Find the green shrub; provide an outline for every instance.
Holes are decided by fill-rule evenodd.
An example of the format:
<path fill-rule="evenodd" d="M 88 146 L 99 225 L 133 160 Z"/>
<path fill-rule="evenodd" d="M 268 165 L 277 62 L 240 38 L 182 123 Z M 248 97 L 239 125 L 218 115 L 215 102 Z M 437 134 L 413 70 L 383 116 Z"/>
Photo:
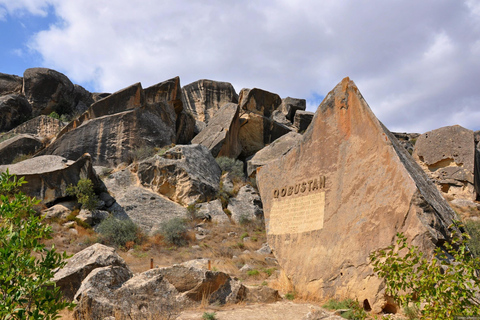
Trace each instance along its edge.
<path fill-rule="evenodd" d="M 241 214 L 239 218 L 239 224 L 243 226 L 247 225 L 252 223 L 252 222 L 248 214 Z"/>
<path fill-rule="evenodd" d="M 82 208 L 89 210 L 94 210 L 97 208 L 99 201 L 97 197 L 94 192 L 93 183 L 90 179 L 86 178 L 87 179 L 80 179 L 77 184 L 77 186 L 69 185 L 66 190 L 67 194 L 71 196 L 76 196 L 78 203 L 82 205 Z"/>
<path fill-rule="evenodd" d="M 39 202 L 18 191 L 18 187 L 26 183 L 22 178 L 18 179 L 7 171 L 0 174 L 0 305 L 0 319 L 57 319 L 58 312 L 66 307 L 73 307 L 74 304 L 64 301 L 59 287 L 52 281 L 55 271 L 65 265 L 66 253 L 61 254 L 57 253 L 54 246 L 47 248 L 42 240 L 51 238 L 52 231 L 51 227 L 43 224 L 42 217 L 37 215 L 33 207 Z"/>
<path fill-rule="evenodd" d="M 54 112 L 51 112 L 48 116 L 55 119 L 60 120 L 60 116 L 57 112 L 53 111 Z"/>
<path fill-rule="evenodd" d="M 324 308 L 332 310 L 347 310 L 339 315 L 346 319 L 366 319 L 367 314 L 356 300 L 350 299 L 341 300 L 331 299 L 327 303 L 323 305 Z"/>
<path fill-rule="evenodd" d="M 480 222 L 478 221 L 469 221 L 465 223 L 465 227 L 469 234 L 471 238 L 468 241 L 468 247 L 471 251 L 476 257 L 480 257 Z"/>
<path fill-rule="evenodd" d="M 381 277 L 385 279 L 386 287 L 386 294 L 391 295 L 401 306 L 409 306 L 410 302 L 420 309 L 421 318 L 432 319 L 452 319 L 456 317 L 471 317 L 480 315 L 480 305 L 476 297 L 480 294 L 480 280 L 478 276 L 478 270 L 480 270 L 480 259 L 472 255 L 468 250 L 466 245 L 469 239 L 468 234 L 462 234 L 461 238 L 453 232 L 451 242 L 445 242 L 442 248 L 437 247 L 435 251 L 435 258 L 430 261 L 424 257 L 422 252 L 415 246 L 408 246 L 406 238 L 402 233 L 398 233 L 396 244 L 391 246 L 384 250 L 380 250 L 371 254 L 370 258 L 373 263 L 375 272 Z"/>
<path fill-rule="evenodd" d="M 166 222 L 161 225 L 160 231 L 166 241 L 172 244 L 180 246 L 187 244 L 186 235 L 187 230 L 187 226 L 185 220 L 179 217 L 175 217 Z"/>
<path fill-rule="evenodd" d="M 245 232 L 240 236 L 241 240 L 242 240 L 247 237 L 249 236 L 248 232 Z"/>
<path fill-rule="evenodd" d="M 125 246 L 126 243 L 132 241 L 136 243 L 141 242 L 141 237 L 139 237 L 139 228 L 134 222 L 129 219 L 118 219 L 110 215 L 108 218 L 104 220 L 97 226 L 96 230 L 100 235 L 100 241 L 109 244 L 119 246 Z"/>
<path fill-rule="evenodd" d="M 210 313 L 206 312 L 204 312 L 202 316 L 202 319 L 205 320 L 216 320 L 216 313 L 214 312 Z"/>
<path fill-rule="evenodd" d="M 247 273 L 248 276 L 257 276 L 261 273 L 258 270 L 254 269 L 252 270 L 248 270 Z"/>
<path fill-rule="evenodd" d="M 290 292 L 285 294 L 285 298 L 288 300 L 294 300 L 295 298 L 295 294 L 294 292 Z"/>
<path fill-rule="evenodd" d="M 242 180 L 242 182 L 245 178 L 243 170 L 244 165 L 242 161 L 235 159 L 234 159 L 227 157 L 219 157 L 215 159 L 217 160 L 216 161 L 219 166 L 224 173 L 227 172 L 232 174 L 234 179 Z"/>
<path fill-rule="evenodd" d="M 274 272 L 276 271 L 276 268 L 266 268 L 262 270 L 264 271 L 262 272 L 264 272 L 270 277 L 273 273 Z"/>

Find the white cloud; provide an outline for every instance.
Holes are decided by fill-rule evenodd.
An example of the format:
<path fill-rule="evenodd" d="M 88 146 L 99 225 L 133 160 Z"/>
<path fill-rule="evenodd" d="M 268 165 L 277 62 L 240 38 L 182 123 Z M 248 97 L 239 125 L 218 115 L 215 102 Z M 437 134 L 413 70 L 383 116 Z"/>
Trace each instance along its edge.
<path fill-rule="evenodd" d="M 7 14 L 22 14 L 29 13 L 35 15 L 46 16 L 48 7 L 50 0 L 0 0 L 0 17 L 4 17 Z"/>
<path fill-rule="evenodd" d="M 479 1 L 437 0 L 372 1 L 336 0 L 221 1 L 162 1 L 56 0 L 24 1 L 6 7 L 9 12 L 24 8 L 34 14 L 43 14 L 48 3 L 53 5 L 61 22 L 36 35 L 29 45 L 43 56 L 45 66 L 64 72 L 74 81 L 80 83 L 93 83 L 100 91 L 114 91 L 138 81 L 147 86 L 179 75 L 183 85 L 202 78 L 232 82 L 238 92 L 242 87 L 258 87 L 287 96 L 311 99 L 310 107 L 315 96 L 327 94 L 343 77 L 348 76 L 355 81 L 377 116 L 392 130 L 413 131 L 421 132 L 446 125 L 460 124 L 473 129 L 480 129 L 480 121 L 477 110 L 480 105 L 480 94 L 477 87 L 480 80 L 480 64 L 478 57 L 480 38 Z"/>

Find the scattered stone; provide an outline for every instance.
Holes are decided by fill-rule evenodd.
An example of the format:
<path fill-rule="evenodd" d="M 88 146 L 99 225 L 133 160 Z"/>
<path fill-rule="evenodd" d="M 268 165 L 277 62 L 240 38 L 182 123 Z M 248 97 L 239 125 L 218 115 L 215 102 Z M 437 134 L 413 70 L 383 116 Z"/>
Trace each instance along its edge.
<path fill-rule="evenodd" d="M 246 286 L 246 297 L 245 301 L 253 303 L 273 303 L 282 299 L 278 291 L 269 287 L 265 286 Z"/>
<path fill-rule="evenodd" d="M 42 215 L 49 219 L 53 218 L 57 218 L 64 219 L 70 214 L 74 207 L 75 203 L 75 202 L 71 201 L 73 202 L 64 202 L 54 205 L 48 209 L 42 210 Z"/>
<path fill-rule="evenodd" d="M 312 121 L 314 116 L 313 112 L 299 110 L 295 113 L 294 122 L 294 126 L 299 130 L 297 131 L 301 133 L 305 132 Z"/>
<path fill-rule="evenodd" d="M 238 103 L 238 96 L 231 84 L 227 82 L 221 82 L 202 79 L 186 85 L 182 88 L 183 96 L 183 103 L 185 110 L 192 113 L 196 120 L 204 122 L 208 124 L 210 120 L 222 106 L 228 103 Z"/>
<path fill-rule="evenodd" d="M 238 224 L 243 224 L 255 221 L 260 221 L 263 219 L 263 215 L 262 202 L 258 193 L 252 186 L 246 185 L 241 188 L 238 193 L 236 197 L 230 199 L 227 209 L 232 213 L 231 217 L 234 222 Z"/>
<path fill-rule="evenodd" d="M 205 270 L 208 270 L 209 262 L 211 260 L 204 258 L 200 258 L 192 260 L 191 260 L 181 263 L 180 265 L 185 267 L 188 268 L 193 268 Z M 198 248 L 199 249 L 200 249 L 199 245 Z"/>
<path fill-rule="evenodd" d="M 111 266 L 117 266 L 129 269 L 128 268 L 124 260 L 117 254 L 113 248 L 100 244 L 95 244 L 79 252 L 69 259 L 64 267 L 55 273 L 53 280 L 61 289 L 65 298 L 69 300 L 73 299 L 82 282 L 92 270 L 102 267 Z"/>
<path fill-rule="evenodd" d="M 92 226 L 96 225 L 100 223 L 109 216 L 109 212 L 108 211 L 100 210 L 95 210 L 91 211 L 86 209 L 82 209 L 77 216 L 77 218 L 86 223 Z"/>
<path fill-rule="evenodd" d="M 402 232 L 428 256 L 432 256 L 435 245 L 447 240 L 448 228 L 458 218 L 430 180 L 396 139 L 376 118 L 352 81 L 345 77 L 326 97 L 317 110 L 317 114 L 299 144 L 278 160 L 270 162 L 257 171 L 257 180 L 263 203 L 268 241 L 289 282 L 283 285 L 293 285 L 297 291 L 312 299 L 325 300 L 339 296 L 368 302 L 374 313 L 379 313 L 386 304 L 383 280 L 373 276 L 369 256 L 374 251 L 394 244 L 396 232 Z"/>
<path fill-rule="evenodd" d="M 250 271 L 254 269 L 254 267 L 248 264 L 246 264 L 241 268 L 238 270 L 241 272 L 245 272 Z"/>
<path fill-rule="evenodd" d="M 201 145 L 178 145 L 166 151 L 163 155 L 156 155 L 139 163 L 138 165 L 137 174 L 142 184 L 167 197 L 173 201 L 187 204 L 191 204 L 199 201 L 203 202 L 215 197 L 218 190 L 221 170 L 209 150 L 205 147 Z"/>
<path fill-rule="evenodd" d="M 436 183 L 440 191 L 458 198 L 462 198 L 471 200 L 475 200 L 477 196 L 474 185 L 474 176 L 475 144 L 473 131 L 464 128 L 457 125 L 441 128 L 427 132 L 419 136 L 415 145 L 413 156 L 425 171 Z"/>
<path fill-rule="evenodd" d="M 221 224 L 225 224 L 230 223 L 230 221 L 228 217 L 223 210 L 221 202 L 218 198 L 217 200 L 211 201 L 207 203 L 202 203 L 198 204 L 199 210 L 198 208 L 197 215 L 201 217 L 205 217 L 209 216 L 210 217 L 212 222 L 218 223 Z"/>
<path fill-rule="evenodd" d="M 268 244 L 269 243 L 264 243 L 261 248 L 256 251 L 255 252 L 259 254 L 266 255 L 268 255 L 272 253 L 272 250 Z"/>
<path fill-rule="evenodd" d="M 62 226 L 68 229 L 73 228 L 75 225 L 75 221 L 71 221 L 64 223 Z"/>
<path fill-rule="evenodd" d="M 235 159 L 241 152 L 241 146 L 238 137 L 240 127 L 239 116 L 239 108 L 237 104 L 227 103 L 220 109 L 217 112 L 210 120 L 207 127 L 199 133 L 196 137 L 192 139 L 192 144 L 200 144 L 206 146 L 211 152 L 214 157 L 218 157 L 223 156 Z"/>

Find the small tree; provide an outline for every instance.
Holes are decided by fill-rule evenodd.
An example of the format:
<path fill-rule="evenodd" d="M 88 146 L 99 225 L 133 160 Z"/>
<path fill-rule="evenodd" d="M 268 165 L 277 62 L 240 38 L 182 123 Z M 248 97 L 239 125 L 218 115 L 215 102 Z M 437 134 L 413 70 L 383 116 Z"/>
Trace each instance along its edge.
<path fill-rule="evenodd" d="M 480 302 L 477 297 L 480 293 L 480 280 L 477 273 L 480 268 L 480 259 L 473 256 L 468 250 L 466 244 L 470 236 L 466 233 L 459 237 L 454 234 L 450 243 L 446 242 L 443 249 L 438 247 L 435 251 L 435 257 L 430 260 L 425 258 L 417 246 L 408 246 L 406 238 L 402 233 L 397 233 L 397 246 L 393 245 L 384 250 L 379 250 L 371 255 L 375 273 L 386 280 L 386 293 L 394 298 L 400 305 L 407 306 L 413 302 L 419 310 L 423 319 L 453 319 L 459 316 L 480 316 Z"/>
<path fill-rule="evenodd" d="M 67 307 L 73 307 L 73 304 L 62 300 L 62 293 L 52 280 L 55 270 L 65 265 L 66 253 L 61 254 L 57 253 L 54 246 L 48 248 L 40 241 L 51 238 L 52 228 L 42 223 L 42 218 L 37 215 L 33 208 L 37 201 L 18 191 L 18 187 L 26 183 L 22 178 L 18 179 L 8 172 L 0 174 L 0 319 L 56 319 L 59 311 Z"/>
<path fill-rule="evenodd" d="M 94 192 L 93 182 L 87 178 L 85 179 L 80 179 L 76 186 L 70 185 L 67 187 L 66 191 L 68 195 L 76 197 L 78 202 L 82 205 L 82 208 L 89 210 L 95 210 L 97 207 L 99 202 L 97 197 Z"/>

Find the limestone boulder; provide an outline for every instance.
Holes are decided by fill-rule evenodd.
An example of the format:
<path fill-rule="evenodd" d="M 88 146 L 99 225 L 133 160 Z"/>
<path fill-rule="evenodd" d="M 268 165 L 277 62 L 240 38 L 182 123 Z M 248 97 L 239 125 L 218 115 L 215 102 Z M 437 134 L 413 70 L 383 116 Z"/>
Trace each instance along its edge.
<path fill-rule="evenodd" d="M 63 127 L 64 123 L 59 120 L 45 115 L 41 115 L 25 122 L 18 126 L 8 132 L 10 134 L 28 134 L 36 137 L 42 140 L 50 140 L 54 138 L 60 131 Z"/>
<path fill-rule="evenodd" d="M 167 197 L 173 201 L 188 204 L 194 203 L 196 201 L 203 202 L 213 199 L 219 187 L 219 182 L 221 174 L 221 170 L 209 150 L 205 147 L 201 145 L 178 145 L 166 151 L 164 155 L 156 155 L 139 163 L 137 173 L 141 184 Z"/>
<path fill-rule="evenodd" d="M 56 204 L 44 210 L 43 209 L 41 213 L 45 218 L 49 219 L 56 218 L 65 219 L 71 212 L 74 208 L 76 203 L 75 201 L 71 201 L 67 202 L 64 202 Z"/>
<path fill-rule="evenodd" d="M 247 175 L 251 176 L 255 174 L 257 168 L 262 166 L 271 161 L 277 160 L 279 158 L 283 156 L 291 150 L 301 139 L 302 135 L 295 132 L 290 132 L 277 139 L 269 145 L 265 147 L 259 151 L 247 161 Z"/>
<path fill-rule="evenodd" d="M 235 198 L 231 198 L 228 205 L 227 209 L 231 212 L 231 217 L 234 222 L 238 224 L 242 224 L 246 223 L 250 221 L 263 221 L 263 210 L 262 201 L 258 192 L 250 185 L 246 185 L 241 188 Z"/>
<path fill-rule="evenodd" d="M 63 74 L 54 70 L 43 68 L 32 68 L 25 70 L 23 77 L 23 93 L 33 108 L 33 116 L 43 115 L 47 115 L 54 111 L 60 114 L 69 114 L 73 112 L 75 107 L 74 86 L 72 82 Z"/>
<path fill-rule="evenodd" d="M 300 99 L 288 97 L 283 99 L 279 109 L 284 115 L 285 113 L 286 118 L 292 123 L 294 122 L 294 118 L 297 111 L 305 111 L 306 109 L 306 100 L 304 99 Z"/>
<path fill-rule="evenodd" d="M 79 252 L 67 260 L 67 264 L 55 273 L 53 280 L 56 284 L 62 290 L 64 297 L 71 301 L 74 297 L 77 291 L 81 286 L 83 281 L 94 269 L 99 268 L 112 266 L 116 266 L 129 270 L 124 260 L 116 253 L 115 249 L 101 244 L 97 243 Z"/>
<path fill-rule="evenodd" d="M 303 111 L 300 110 L 295 113 L 294 120 L 294 126 L 297 128 L 298 132 L 303 132 L 307 129 L 311 122 L 313 118 L 314 114 L 313 112 Z"/>
<path fill-rule="evenodd" d="M 0 132 L 7 131 L 12 129 L 24 122 L 30 118 L 32 114 L 32 107 L 24 96 L 17 94 L 7 94 L 9 95 L 0 96 Z"/>
<path fill-rule="evenodd" d="M 174 110 L 176 115 L 179 115 L 183 109 L 182 96 L 182 90 L 180 84 L 180 77 L 175 77 L 152 86 L 145 89 L 145 95 L 147 103 L 151 103 L 152 104 L 160 102 L 164 102 L 165 103 Z"/>
<path fill-rule="evenodd" d="M 183 100 L 183 105 L 186 111 L 191 113 L 196 120 L 204 122 L 208 124 L 209 121 L 224 104 L 229 103 L 238 103 L 238 96 L 231 84 L 227 82 L 221 82 L 203 79 L 186 85 L 182 88 Z"/>
<path fill-rule="evenodd" d="M 210 218 L 212 222 L 223 224 L 229 224 L 230 220 L 223 210 L 221 202 L 219 199 L 204 203 L 200 203 L 196 205 L 198 207 L 197 216 L 202 217 Z"/>
<path fill-rule="evenodd" d="M 14 75 L 0 73 L 0 95 L 12 94 L 17 93 L 15 94 L 19 94 L 22 92 L 23 80 L 21 77 Z"/>
<path fill-rule="evenodd" d="M 214 157 L 219 157 L 221 156 L 233 158 L 235 159 L 242 151 L 238 136 L 240 128 L 239 113 L 239 108 L 237 104 L 227 103 L 212 117 L 204 130 L 203 130 L 192 140 L 192 144 L 198 144 L 203 145 L 208 148 Z"/>
<path fill-rule="evenodd" d="M 26 195 L 39 199 L 44 204 L 48 206 L 53 204 L 57 201 L 68 196 L 66 190 L 70 184 L 76 185 L 80 179 L 89 179 L 93 182 L 95 192 L 100 193 L 105 188 L 102 182 L 98 177 L 93 169 L 91 157 L 86 153 L 76 161 L 70 161 L 62 157 L 56 156 L 42 156 L 31 158 L 15 164 L 9 165 L 0 165 L 0 172 L 4 172 L 8 169 L 11 174 L 24 177 L 28 183 L 24 184 L 21 189 Z"/>
<path fill-rule="evenodd" d="M 416 142 L 413 156 L 422 167 L 427 174 L 434 180 L 440 190 L 444 193 L 449 194 L 457 198 L 461 198 L 475 200 L 476 196 L 474 185 L 474 172 L 475 150 L 474 135 L 472 131 L 457 125 L 441 128 L 427 132 L 419 136 Z"/>
<path fill-rule="evenodd" d="M 245 302 L 258 303 L 273 303 L 278 301 L 282 299 L 280 295 L 277 290 L 271 288 L 266 286 L 246 286 L 246 295 Z"/>
<path fill-rule="evenodd" d="M 4 165 L 12 163 L 16 159 L 22 156 L 27 156 L 32 155 L 39 150 L 44 146 L 41 140 L 33 136 L 25 134 L 20 134 L 0 143 L 0 165 Z"/>
<path fill-rule="evenodd" d="M 175 132 L 173 127 L 167 125 L 163 120 L 161 110 L 152 106 L 146 106 L 85 121 L 77 127 L 70 130 L 63 131 L 58 135 L 56 140 L 38 154 L 45 155 L 58 155 L 70 159 L 75 159 L 85 153 L 90 153 L 95 165 L 114 167 L 121 163 L 132 161 L 132 155 L 138 148 L 148 148 L 161 147 L 172 144 L 175 140 Z"/>
<path fill-rule="evenodd" d="M 116 275 L 121 272 L 119 268 L 107 268 L 97 269 L 88 277 L 88 290 L 80 290 L 76 297 L 77 305 L 74 311 L 75 319 L 103 319 L 107 317 L 123 318 L 140 316 L 150 318 L 159 314 L 166 317 L 173 317 L 183 309 L 197 305 L 205 298 L 210 303 L 216 302 L 221 304 L 238 301 L 245 288 L 232 279 L 226 273 L 205 270 L 177 265 L 171 267 L 152 269 L 137 275 L 120 284 L 121 280 L 125 279 L 127 275 Z"/>
<path fill-rule="evenodd" d="M 109 193 L 114 196 L 116 202 L 109 208 L 115 216 L 122 218 L 129 218 L 143 230 L 147 234 L 153 234 L 160 230 L 162 224 L 175 217 L 187 218 L 187 210 L 183 207 L 167 198 L 137 184 L 137 175 L 131 172 L 132 166 L 123 170 L 114 173 L 108 176 L 104 181 Z"/>
<path fill-rule="evenodd" d="M 339 296 L 358 300 L 361 304 L 370 306 L 376 314 L 389 305 L 384 294 L 385 283 L 374 274 L 369 257 L 371 253 L 394 244 L 396 232 L 403 232 L 409 241 L 420 248 L 426 256 L 432 258 L 434 247 L 449 239 L 448 227 L 458 218 L 426 174 L 386 128 L 377 119 L 353 82 L 346 77 L 326 97 L 318 108 L 311 124 L 306 131 L 300 143 L 284 156 L 261 167 L 257 172 L 257 181 L 262 199 L 268 241 L 285 275 L 284 285 L 290 285 L 302 296 L 308 299 L 326 300 Z"/>

